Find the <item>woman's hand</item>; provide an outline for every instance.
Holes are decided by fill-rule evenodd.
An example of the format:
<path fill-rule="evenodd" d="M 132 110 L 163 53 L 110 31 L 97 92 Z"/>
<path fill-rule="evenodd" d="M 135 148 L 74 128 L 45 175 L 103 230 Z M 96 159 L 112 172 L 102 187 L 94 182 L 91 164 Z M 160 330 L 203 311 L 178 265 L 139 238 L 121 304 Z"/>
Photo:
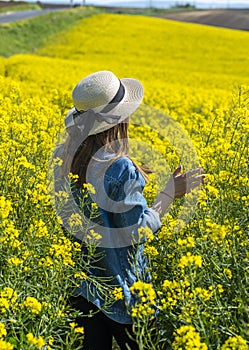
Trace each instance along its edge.
<path fill-rule="evenodd" d="M 165 214 L 169 207 L 171 205 L 175 198 L 179 198 L 183 197 L 187 193 L 188 193 L 195 188 L 200 187 L 200 185 L 204 183 L 205 174 L 202 174 L 203 168 L 197 168 L 193 169 L 181 174 L 182 170 L 182 165 L 180 165 L 174 172 L 170 177 L 164 189 L 160 192 L 153 205 L 152 209 L 156 211 L 161 218 Z"/>
<path fill-rule="evenodd" d="M 182 174 L 181 175 L 182 169 L 182 165 L 180 165 L 174 172 L 171 176 L 164 189 L 162 192 L 166 195 L 170 196 L 172 199 L 176 198 L 180 198 L 184 196 L 185 194 L 190 192 L 190 191 L 204 183 L 205 174 L 202 174 L 203 169 L 201 168 L 196 168 L 188 171 Z"/>

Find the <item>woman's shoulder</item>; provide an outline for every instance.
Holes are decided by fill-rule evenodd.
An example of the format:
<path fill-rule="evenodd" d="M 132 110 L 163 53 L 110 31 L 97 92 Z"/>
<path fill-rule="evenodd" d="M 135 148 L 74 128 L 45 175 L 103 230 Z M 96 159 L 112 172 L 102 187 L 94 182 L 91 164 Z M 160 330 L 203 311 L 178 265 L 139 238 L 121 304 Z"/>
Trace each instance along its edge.
<path fill-rule="evenodd" d="M 132 171 L 136 169 L 133 162 L 132 161 L 128 156 L 121 156 L 116 159 L 112 161 L 111 162 L 109 167 L 108 168 L 107 173 L 112 173 L 115 171 L 119 171 L 117 172 L 121 173 L 128 170 Z"/>
<path fill-rule="evenodd" d="M 108 168 L 105 175 L 108 177 L 121 183 L 123 183 L 130 179 L 141 179 L 141 183 L 142 181 L 143 183 L 142 176 L 136 167 L 131 159 L 127 156 L 122 156 L 114 160 Z"/>
<path fill-rule="evenodd" d="M 133 161 L 127 156 L 121 156 L 119 157 L 112 162 L 111 166 L 115 167 L 124 168 L 122 167 L 127 168 L 135 168 Z"/>

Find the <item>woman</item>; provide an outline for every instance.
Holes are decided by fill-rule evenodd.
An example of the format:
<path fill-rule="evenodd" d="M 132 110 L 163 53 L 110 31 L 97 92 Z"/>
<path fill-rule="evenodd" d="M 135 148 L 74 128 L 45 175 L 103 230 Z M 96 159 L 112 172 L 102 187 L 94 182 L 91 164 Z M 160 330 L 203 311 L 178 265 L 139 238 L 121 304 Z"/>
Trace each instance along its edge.
<path fill-rule="evenodd" d="M 60 156 L 63 160 L 61 172 L 57 177 L 64 178 L 70 173 L 76 176 L 77 180 L 70 188 L 73 205 L 77 204 L 78 209 L 84 201 L 82 216 L 88 228 L 93 228 L 96 245 L 89 269 L 87 273 L 90 278 L 83 281 L 71 301 L 75 307 L 85 314 L 93 313 L 92 317 L 78 317 L 77 323 L 84 326 L 85 331 L 84 350 L 105 350 L 112 349 L 113 335 L 121 349 L 138 349 L 138 345 L 134 339 L 130 310 L 135 301 L 135 296 L 131 294 L 130 288 L 136 280 L 150 281 L 147 269 L 148 265 L 143 253 L 143 242 L 147 237 L 141 237 L 141 227 L 148 227 L 155 233 L 161 226 L 160 220 L 176 197 L 181 197 L 201 183 L 204 177 L 201 173 L 202 169 L 198 168 L 181 175 L 181 165 L 171 176 L 164 189 L 157 197 L 152 207 L 148 208 L 142 192 L 150 170 L 139 166 L 129 158 L 128 127 L 129 117 L 139 106 L 143 97 L 143 88 L 140 82 L 134 79 L 127 78 L 119 80 L 111 71 L 101 71 L 90 75 L 80 81 L 73 90 L 74 107 L 69 112 L 65 121 L 67 131 L 69 135 L 65 143 L 56 153 L 56 157 Z M 108 306 L 108 296 L 101 290 L 101 280 L 105 286 L 122 291 L 122 298 Z M 85 258 L 89 255 L 89 233 L 74 232 L 74 238 L 81 243 Z M 85 201 L 82 192 L 82 185 L 91 183 L 96 191 L 91 193 L 90 203 Z M 91 218 L 90 209 L 94 201 L 98 207 L 98 218 Z M 93 233 L 91 229 L 87 231 Z"/>

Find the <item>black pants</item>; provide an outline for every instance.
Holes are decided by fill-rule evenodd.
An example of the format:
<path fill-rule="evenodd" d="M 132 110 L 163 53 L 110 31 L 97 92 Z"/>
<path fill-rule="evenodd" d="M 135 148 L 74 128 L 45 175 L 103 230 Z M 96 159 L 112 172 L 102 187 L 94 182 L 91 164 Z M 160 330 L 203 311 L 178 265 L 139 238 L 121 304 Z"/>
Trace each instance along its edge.
<path fill-rule="evenodd" d="M 94 305 L 81 296 L 80 296 L 70 298 L 70 303 L 75 309 L 80 311 L 87 315 L 89 314 L 91 310 L 94 312 L 94 316 L 90 317 L 76 317 L 76 323 L 80 326 L 84 327 L 84 341 L 83 350 L 112 350 L 112 337 L 114 337 L 119 346 L 121 350 L 127 350 L 127 344 L 131 350 L 139 350 L 138 344 L 130 338 L 134 338 L 134 334 L 132 330 L 132 324 L 121 324 L 116 322 L 112 320 L 103 313 Z"/>

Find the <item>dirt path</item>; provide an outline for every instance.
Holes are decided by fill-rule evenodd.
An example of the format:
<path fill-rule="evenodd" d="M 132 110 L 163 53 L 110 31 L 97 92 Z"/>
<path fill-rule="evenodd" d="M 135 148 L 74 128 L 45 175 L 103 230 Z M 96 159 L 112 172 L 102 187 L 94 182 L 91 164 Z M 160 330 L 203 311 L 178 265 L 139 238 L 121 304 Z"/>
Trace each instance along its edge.
<path fill-rule="evenodd" d="M 223 27 L 242 30 L 249 31 L 249 9 L 239 10 L 233 10 L 227 9 L 229 10 L 205 10 L 176 13 L 167 14 L 159 15 L 158 17 L 179 21 L 187 22 L 196 23 L 214 26 Z"/>

